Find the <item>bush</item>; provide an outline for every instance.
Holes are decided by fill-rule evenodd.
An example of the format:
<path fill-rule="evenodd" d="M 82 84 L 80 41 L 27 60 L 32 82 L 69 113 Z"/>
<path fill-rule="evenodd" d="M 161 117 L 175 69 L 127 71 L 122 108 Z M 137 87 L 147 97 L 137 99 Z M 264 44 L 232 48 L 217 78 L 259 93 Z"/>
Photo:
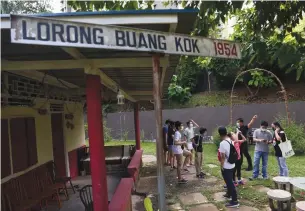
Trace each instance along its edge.
<path fill-rule="evenodd" d="M 303 124 L 298 124 L 294 121 L 291 121 L 288 127 L 287 120 L 287 119 L 282 117 L 278 117 L 277 121 L 279 122 L 284 129 L 288 139 L 291 140 L 292 145 L 294 150 L 296 154 L 301 155 L 301 154 L 305 154 L 305 130 L 304 132 L 305 125 Z"/>
<path fill-rule="evenodd" d="M 219 134 L 218 133 L 218 128 L 219 127 L 215 128 L 212 135 L 213 137 L 213 141 L 216 145 L 218 150 L 221 141 L 222 141 L 220 138 Z M 227 125 L 229 126 L 226 126 L 227 130 L 228 133 L 234 131 L 232 132 L 236 132 L 236 126 L 231 125 Z"/>
<path fill-rule="evenodd" d="M 181 86 L 177 84 L 177 77 L 178 76 L 174 75 L 170 84 L 168 88 L 168 91 L 169 99 L 174 100 L 172 101 L 177 102 L 183 104 L 189 100 L 191 96 L 190 89 L 191 88 L 184 88 Z"/>

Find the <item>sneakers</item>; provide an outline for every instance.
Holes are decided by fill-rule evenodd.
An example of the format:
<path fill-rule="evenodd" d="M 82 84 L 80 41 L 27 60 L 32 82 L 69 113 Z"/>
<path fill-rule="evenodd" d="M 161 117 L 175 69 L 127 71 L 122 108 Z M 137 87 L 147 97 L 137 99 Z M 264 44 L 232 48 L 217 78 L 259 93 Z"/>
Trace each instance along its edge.
<path fill-rule="evenodd" d="M 225 206 L 229 208 L 235 208 L 239 207 L 239 205 L 238 201 L 234 202 L 232 201 L 228 203 L 225 205 Z"/>
<path fill-rule="evenodd" d="M 252 181 L 258 178 L 256 177 L 250 177 L 249 180 Z"/>
<path fill-rule="evenodd" d="M 245 185 L 244 181 L 240 180 L 238 180 L 238 185 Z"/>
<path fill-rule="evenodd" d="M 186 184 L 188 181 L 186 179 L 182 179 L 178 181 L 178 184 Z"/>
<path fill-rule="evenodd" d="M 228 193 L 224 194 L 223 197 L 227 199 L 231 199 L 231 195 L 230 197 Z"/>

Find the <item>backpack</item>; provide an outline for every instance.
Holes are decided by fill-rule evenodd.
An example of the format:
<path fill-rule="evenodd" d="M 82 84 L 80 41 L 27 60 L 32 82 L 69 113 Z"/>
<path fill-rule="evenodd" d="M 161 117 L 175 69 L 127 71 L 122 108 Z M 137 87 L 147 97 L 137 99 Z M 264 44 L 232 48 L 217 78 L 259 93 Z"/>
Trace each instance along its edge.
<path fill-rule="evenodd" d="M 230 151 L 228 159 L 227 159 L 230 164 L 235 164 L 235 163 L 238 159 L 238 153 L 236 149 L 233 144 L 226 140 L 230 145 Z"/>

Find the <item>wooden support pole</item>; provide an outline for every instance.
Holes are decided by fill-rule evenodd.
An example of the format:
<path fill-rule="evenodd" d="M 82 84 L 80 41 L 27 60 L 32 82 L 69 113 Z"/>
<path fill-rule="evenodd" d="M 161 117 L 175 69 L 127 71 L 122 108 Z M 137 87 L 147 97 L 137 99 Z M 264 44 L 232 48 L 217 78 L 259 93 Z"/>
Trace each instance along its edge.
<path fill-rule="evenodd" d="M 100 75 L 87 75 L 86 80 L 86 89 L 87 107 L 88 129 L 89 140 L 90 156 L 90 162 L 92 182 L 93 194 L 93 204 L 94 210 L 99 211 L 108 211 L 108 197 L 107 180 L 105 158 L 103 129 L 101 103 L 101 90 Z"/>
<path fill-rule="evenodd" d="M 159 55 L 155 54 L 154 54 L 152 58 L 153 66 L 153 87 L 154 107 L 155 111 L 156 129 L 156 137 L 157 165 L 158 187 L 158 200 L 159 210 L 162 211 L 166 211 L 165 194 L 165 180 L 164 176 L 163 155 L 163 142 L 162 137 L 163 139 L 162 132 L 162 107 L 161 103 L 160 82 L 160 59 Z"/>
<path fill-rule="evenodd" d="M 135 131 L 136 147 L 137 150 L 140 150 L 141 148 L 140 132 L 139 114 L 139 105 L 138 103 L 134 103 L 134 117 Z"/>

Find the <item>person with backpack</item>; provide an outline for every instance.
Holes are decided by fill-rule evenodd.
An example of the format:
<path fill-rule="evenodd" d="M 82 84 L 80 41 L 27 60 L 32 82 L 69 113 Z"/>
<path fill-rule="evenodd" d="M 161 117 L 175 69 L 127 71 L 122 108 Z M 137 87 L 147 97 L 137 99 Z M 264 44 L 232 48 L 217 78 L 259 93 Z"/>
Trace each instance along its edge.
<path fill-rule="evenodd" d="M 196 177 L 199 178 L 204 178 L 205 174 L 202 171 L 203 153 L 203 137 L 207 130 L 206 129 L 206 128 L 201 127 L 199 130 L 200 135 L 197 135 L 192 139 L 193 143 L 193 147 L 195 151 L 195 161 Z"/>
<path fill-rule="evenodd" d="M 227 129 L 222 126 L 218 128 L 218 132 L 222 141 L 221 142 L 219 148 L 220 155 L 221 171 L 227 187 L 227 192 L 224 196 L 224 197 L 229 198 L 231 198 L 230 202 L 226 204 L 226 207 L 233 208 L 238 207 L 239 203 L 237 199 L 237 193 L 236 188 L 233 182 L 233 176 L 235 165 L 235 163 L 238 159 L 238 154 L 231 140 L 228 136 Z"/>
<path fill-rule="evenodd" d="M 281 126 L 278 122 L 273 122 L 272 125 L 271 125 L 274 132 L 273 141 L 274 151 L 275 149 L 275 155 L 277 159 L 279 168 L 279 176 L 284 176 L 288 177 L 289 173 L 289 171 L 286 162 L 286 158 L 282 156 L 282 152 L 279 146 L 280 143 L 282 142 L 286 142 L 287 138 L 283 128 Z"/>
<path fill-rule="evenodd" d="M 267 169 L 268 165 L 269 148 L 269 144 L 273 143 L 272 142 L 272 136 L 271 132 L 267 129 L 268 125 L 268 121 L 263 121 L 261 122 L 261 126 L 260 128 L 255 130 L 253 134 L 253 141 L 256 142 L 254 156 L 254 165 L 253 174 L 251 178 L 249 178 L 249 180 L 253 180 L 258 178 L 260 172 L 259 171 L 260 160 L 262 159 L 262 173 L 263 179 L 268 179 Z"/>
<path fill-rule="evenodd" d="M 232 132 L 228 134 L 228 135 L 233 142 L 233 144 L 238 154 L 238 159 L 235 163 L 235 167 L 233 175 L 233 179 L 235 186 L 240 185 L 244 185 L 244 183 L 241 179 L 241 168 L 243 160 L 243 156 L 242 158 L 241 153 L 240 147 L 241 149 L 241 145 L 245 140 L 246 142 L 246 139 L 241 132 L 235 134 L 235 133 Z M 239 136 L 243 137 L 241 138 L 243 139 L 239 139 Z M 238 180 L 237 182 L 236 180 L 236 175 Z"/>

